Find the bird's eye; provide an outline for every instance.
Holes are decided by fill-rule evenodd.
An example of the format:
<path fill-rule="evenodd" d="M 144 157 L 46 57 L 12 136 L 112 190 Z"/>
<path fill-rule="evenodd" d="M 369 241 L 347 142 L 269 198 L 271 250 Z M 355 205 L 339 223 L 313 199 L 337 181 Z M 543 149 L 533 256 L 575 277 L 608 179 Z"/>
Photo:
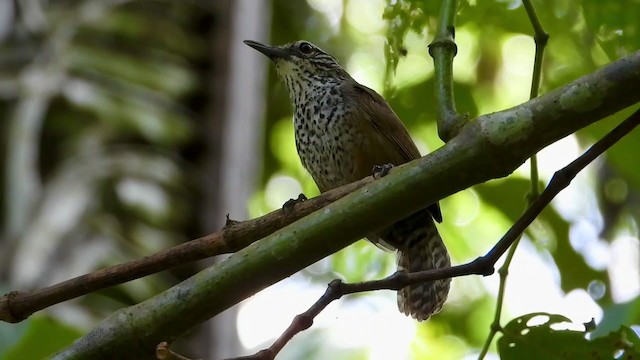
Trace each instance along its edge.
<path fill-rule="evenodd" d="M 299 49 L 301 53 L 305 54 L 309 55 L 308 54 L 312 53 L 313 49 L 313 48 L 310 43 L 305 42 L 303 42 L 299 44 Z"/>

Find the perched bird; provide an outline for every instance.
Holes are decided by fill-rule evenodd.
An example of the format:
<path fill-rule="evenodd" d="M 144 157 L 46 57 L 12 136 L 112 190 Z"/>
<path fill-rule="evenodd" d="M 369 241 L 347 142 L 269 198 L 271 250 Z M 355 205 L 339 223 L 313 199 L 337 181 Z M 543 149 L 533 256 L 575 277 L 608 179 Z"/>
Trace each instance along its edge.
<path fill-rule="evenodd" d="M 405 127 L 383 98 L 373 90 L 356 82 L 342 67 L 335 58 L 312 43 L 305 41 L 298 41 L 282 46 L 270 46 L 246 39 L 246 44 L 267 56 L 274 62 L 278 76 L 285 84 L 293 104 L 296 147 L 303 165 L 307 169 L 322 193 L 371 175 L 374 166 L 386 164 L 398 165 L 419 158 L 420 154 Z M 442 217 L 438 203 L 397 222 L 389 227 L 367 235 L 368 241 L 398 250 L 398 268 L 410 272 L 414 272 L 450 266 L 449 255 L 433 221 L 442 222 Z M 420 321 L 425 320 L 440 310 L 448 295 L 450 280 L 445 279 L 406 287 L 398 291 L 398 306 L 400 311 Z"/>

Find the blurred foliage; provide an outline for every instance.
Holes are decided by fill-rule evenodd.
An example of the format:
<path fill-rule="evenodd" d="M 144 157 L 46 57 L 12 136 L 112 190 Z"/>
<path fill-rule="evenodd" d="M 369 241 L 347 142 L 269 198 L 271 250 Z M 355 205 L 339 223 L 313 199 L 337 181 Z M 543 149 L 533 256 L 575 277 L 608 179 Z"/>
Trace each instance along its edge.
<path fill-rule="evenodd" d="M 320 359 L 351 360 L 365 360 L 369 358 L 365 349 L 349 349 L 351 348 L 341 349 L 329 348 L 325 345 L 331 340 L 326 332 L 316 329 L 311 328 L 300 335 L 300 340 L 306 345 L 301 347 L 291 346 L 286 346 L 278 356 L 279 358 L 288 359 L 311 359 L 315 358 Z"/>
<path fill-rule="evenodd" d="M 561 217 L 553 207 L 547 207 L 536 220 L 536 224 L 527 229 L 527 234 L 539 244 L 550 250 L 559 271 L 562 275 L 560 285 L 563 291 L 568 292 L 575 289 L 587 289 L 591 281 L 609 282 L 606 271 L 594 269 L 586 263 L 584 257 L 575 250 L 568 241 L 569 225 L 567 221 Z M 483 200 L 492 204 L 503 211 L 509 218 L 511 223 L 517 221 L 525 206 L 513 201 L 527 193 L 530 187 L 529 181 L 517 178 L 510 178 L 499 182 L 493 182 L 479 185 L 475 187 Z M 610 292 L 605 295 L 610 296 Z M 556 236 L 560 236 L 559 240 Z"/>
<path fill-rule="evenodd" d="M 207 95 L 202 75 L 209 70 L 208 47 L 211 12 L 197 2 L 86 1 L 29 1 L 1 2 L 0 12 L 0 134 L 3 138 L 0 165 L 1 204 L 0 217 L 0 283 L 11 289 L 26 289 L 48 285 L 95 269 L 152 253 L 201 234 L 197 216 L 201 173 L 194 167 L 200 160 L 202 119 Z M 12 350 L 0 355 L 2 359 L 40 359 L 73 341 L 80 333 L 69 326 L 89 327 L 116 309 L 139 302 L 163 290 L 193 272 L 193 267 L 186 267 L 95 293 L 56 308 L 51 314 L 57 318 L 35 317 L 20 325 L 2 328 L 6 333 L 0 342 L 0 353 L 13 344 Z"/>

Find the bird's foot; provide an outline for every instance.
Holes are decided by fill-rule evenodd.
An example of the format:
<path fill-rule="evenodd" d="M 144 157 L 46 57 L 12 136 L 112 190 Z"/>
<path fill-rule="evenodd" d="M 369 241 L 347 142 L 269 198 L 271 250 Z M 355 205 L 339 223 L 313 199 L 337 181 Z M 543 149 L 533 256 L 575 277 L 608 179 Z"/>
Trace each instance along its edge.
<path fill-rule="evenodd" d="M 390 163 L 385 163 L 387 164 L 380 165 L 376 165 L 373 167 L 372 174 L 374 178 L 375 179 L 379 179 L 389 174 L 390 170 L 394 167 L 394 165 Z"/>
<path fill-rule="evenodd" d="M 284 212 L 292 210 L 295 205 L 302 202 L 308 200 L 306 196 L 302 193 L 295 199 L 290 199 L 283 204 L 282 209 Z"/>

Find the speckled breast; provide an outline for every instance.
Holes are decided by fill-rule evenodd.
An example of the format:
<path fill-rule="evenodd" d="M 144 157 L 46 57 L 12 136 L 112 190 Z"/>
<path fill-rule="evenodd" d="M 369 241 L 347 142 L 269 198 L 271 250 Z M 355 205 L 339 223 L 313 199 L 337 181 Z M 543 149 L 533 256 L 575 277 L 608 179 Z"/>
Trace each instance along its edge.
<path fill-rule="evenodd" d="M 321 191 L 326 191 L 351 182 L 358 179 L 351 179 L 353 172 L 353 149 L 361 139 L 356 132 L 356 127 L 349 123 L 348 118 L 352 109 L 344 99 L 338 86 L 330 86 L 309 92 L 300 97 L 296 102 L 294 120 L 296 146 L 303 165 L 310 173 Z"/>

